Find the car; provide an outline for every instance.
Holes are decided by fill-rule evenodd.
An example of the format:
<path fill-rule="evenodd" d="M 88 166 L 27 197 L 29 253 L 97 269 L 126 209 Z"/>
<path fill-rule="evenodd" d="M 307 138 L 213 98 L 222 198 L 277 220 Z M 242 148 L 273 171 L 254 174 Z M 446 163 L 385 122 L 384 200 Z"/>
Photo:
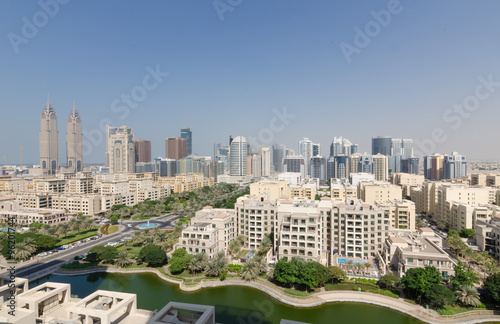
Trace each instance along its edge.
<path fill-rule="evenodd" d="M 39 254 L 36 256 L 42 257 L 48 255 L 47 252 L 43 252 Z"/>
<path fill-rule="evenodd" d="M 75 255 L 74 260 L 82 260 L 83 258 L 83 256 L 79 255 L 81 256 L 76 256 Z"/>
<path fill-rule="evenodd" d="M 64 247 L 60 247 L 56 250 L 61 251 L 66 249 Z"/>
<path fill-rule="evenodd" d="M 126 225 L 130 228 L 133 226 L 130 224 Z"/>

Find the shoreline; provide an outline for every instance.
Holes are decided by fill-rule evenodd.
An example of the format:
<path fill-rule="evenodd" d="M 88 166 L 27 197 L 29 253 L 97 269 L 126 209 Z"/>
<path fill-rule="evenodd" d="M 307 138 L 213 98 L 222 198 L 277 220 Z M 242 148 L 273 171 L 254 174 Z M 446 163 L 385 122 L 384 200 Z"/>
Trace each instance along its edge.
<path fill-rule="evenodd" d="M 131 274 L 134 273 L 154 273 L 161 279 L 170 283 L 178 284 L 180 290 L 187 292 L 192 292 L 206 288 L 213 288 L 225 286 L 243 286 L 257 289 L 265 293 L 279 302 L 293 307 L 302 308 L 318 307 L 332 303 L 338 303 L 345 302 L 370 304 L 386 308 L 408 315 L 426 323 L 436 324 L 447 323 L 456 323 L 458 322 L 467 324 L 491 322 L 500 322 L 500 315 L 494 315 L 492 310 L 474 311 L 453 315 L 439 315 L 434 310 L 426 309 L 422 305 L 408 303 L 401 298 L 397 299 L 390 297 L 366 292 L 348 291 L 328 291 L 315 293 L 310 296 L 302 298 L 289 295 L 276 288 L 262 282 L 258 279 L 255 281 L 247 282 L 240 279 L 227 279 L 223 281 L 208 280 L 201 280 L 199 284 L 193 285 L 185 285 L 184 281 L 166 276 L 156 269 L 134 269 L 128 270 L 116 268 L 94 268 L 85 270 L 66 270 L 58 269 L 52 274 L 64 276 L 74 276 L 102 272 Z"/>

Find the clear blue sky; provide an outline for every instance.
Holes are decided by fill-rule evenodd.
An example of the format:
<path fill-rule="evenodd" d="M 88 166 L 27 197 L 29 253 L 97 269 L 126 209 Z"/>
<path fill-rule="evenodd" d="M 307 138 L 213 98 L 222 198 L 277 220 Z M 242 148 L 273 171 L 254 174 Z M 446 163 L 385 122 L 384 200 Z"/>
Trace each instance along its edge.
<path fill-rule="evenodd" d="M 86 134 L 97 134 L 101 120 L 117 126 L 126 125 L 133 129 L 136 139 L 152 140 L 153 156 L 164 156 L 164 138 L 178 136 L 185 122 L 193 130 L 193 152 L 211 156 L 214 142 L 226 143 L 229 135 L 255 137 L 273 121 L 273 109 L 284 110 L 296 116 L 282 129 L 273 133 L 273 141 L 296 149 L 298 140 L 307 137 L 322 144 L 322 153 L 326 155 L 333 136 L 343 136 L 360 145 L 360 151 L 371 151 L 371 136 L 386 135 L 428 142 L 434 129 L 441 129 L 441 133 L 425 153 L 458 151 L 472 160 L 500 160 L 498 123 L 500 115 L 500 86 L 494 83 L 479 89 L 481 99 L 477 99 L 476 88 L 481 85 L 480 76 L 500 83 L 500 1 L 416 1 L 402 0 L 397 7 L 390 1 L 306 1 L 232 0 L 231 11 L 217 12 L 213 1 L 67 1 L 50 17 L 37 1 L 0 1 L 0 158 L 6 157 L 8 163 L 19 163 L 19 147 L 24 146 L 24 161 L 38 163 L 40 114 L 49 93 L 58 117 L 61 165 L 65 164 L 66 119 L 75 99 Z M 86 150 L 85 163 L 104 162 L 105 141 L 95 141 Z M 370 32 L 368 45 L 361 43 L 348 62 L 340 46 L 355 46 L 356 27 Z M 170 73 L 153 89 L 155 79 L 148 80 L 151 90 L 140 92 L 148 67 Z M 141 101 L 124 117 L 121 94 L 130 95 L 134 88 Z M 463 115 L 449 110 L 465 100 L 478 106 Z M 389 22 L 377 23 L 371 12 L 387 11 L 389 6 L 392 11 Z M 34 22 L 40 26 L 35 32 L 27 26 Z M 229 5 L 229 0 L 221 0 L 215 3 Z"/>

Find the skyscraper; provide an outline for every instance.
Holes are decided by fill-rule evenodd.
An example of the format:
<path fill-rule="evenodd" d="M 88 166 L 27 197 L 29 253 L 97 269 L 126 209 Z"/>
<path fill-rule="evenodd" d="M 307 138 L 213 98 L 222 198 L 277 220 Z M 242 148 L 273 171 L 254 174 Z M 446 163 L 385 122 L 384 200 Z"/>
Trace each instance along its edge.
<path fill-rule="evenodd" d="M 130 128 L 126 126 L 116 127 L 112 127 L 108 125 L 106 135 L 106 166 L 110 168 L 110 173 L 135 173 L 135 153 L 134 134 Z"/>
<path fill-rule="evenodd" d="M 147 140 L 140 139 L 135 141 L 135 159 L 136 163 L 140 163 L 145 162 L 143 163 L 151 162 L 151 142 Z"/>
<path fill-rule="evenodd" d="M 44 107 L 41 114 L 41 126 L 39 138 L 40 143 L 40 160 L 41 168 L 48 174 L 55 174 L 59 166 L 58 140 L 57 119 L 55 111 L 48 98 L 47 104 Z"/>
<path fill-rule="evenodd" d="M 242 136 L 238 136 L 231 140 L 230 150 L 229 155 L 229 170 L 231 176 L 247 176 L 247 155 L 248 157 L 247 149 L 248 147 L 246 138 Z"/>
<path fill-rule="evenodd" d="M 392 155 L 391 154 L 392 141 L 391 137 L 385 136 L 379 136 L 375 138 L 372 138 L 372 155 L 380 154 L 388 156 Z"/>
<path fill-rule="evenodd" d="M 73 103 L 73 108 L 68 117 L 67 123 L 66 146 L 66 152 L 67 166 L 71 167 L 77 172 L 81 172 L 83 168 L 83 140 L 81 120 L 80 116 Z"/>
<path fill-rule="evenodd" d="M 260 149 L 260 153 L 262 160 L 261 166 L 262 170 L 262 177 L 269 177 L 271 174 L 271 167 L 272 163 L 271 158 L 271 148 L 268 146 L 261 146 Z"/>
<path fill-rule="evenodd" d="M 444 156 L 438 153 L 436 153 L 436 154 L 424 157 L 424 175 L 425 179 L 434 180 L 442 180 L 444 177 L 443 172 Z"/>
<path fill-rule="evenodd" d="M 335 167 L 334 178 L 341 179 L 343 179 L 348 178 L 350 172 L 349 169 L 349 160 L 348 156 L 344 155 L 338 155 L 340 156 L 335 156 Z"/>
<path fill-rule="evenodd" d="M 186 139 L 177 137 L 173 137 L 175 138 L 166 138 L 165 144 L 166 146 L 166 158 L 178 160 L 183 158 L 187 156 L 187 143 Z"/>
<path fill-rule="evenodd" d="M 379 154 L 373 156 L 373 173 L 375 176 L 375 180 L 382 181 L 387 181 L 389 176 L 388 170 L 388 157 L 383 155 L 379 153 Z"/>
<path fill-rule="evenodd" d="M 319 144 L 316 144 L 307 138 L 303 138 L 303 139 L 299 141 L 299 155 L 301 155 L 304 159 L 305 176 L 310 175 L 310 162 L 311 158 L 320 152 L 320 148 Z"/>
<path fill-rule="evenodd" d="M 192 154 L 192 131 L 187 127 L 181 129 L 181 138 L 186 139 L 186 151 L 188 156 Z"/>
<path fill-rule="evenodd" d="M 373 173 L 373 159 L 372 155 L 365 153 L 359 158 L 359 161 L 358 172 L 363 173 Z"/>
<path fill-rule="evenodd" d="M 452 155 L 449 156 L 447 155 L 444 156 L 443 171 L 443 175 L 444 179 L 454 179 L 466 176 L 467 174 L 467 164 L 466 157 L 457 153 L 459 152 L 452 152 Z"/>
<path fill-rule="evenodd" d="M 311 178 L 316 178 L 320 180 L 321 181 L 326 181 L 327 179 L 326 160 L 324 157 L 320 156 L 313 156 L 311 159 Z"/>

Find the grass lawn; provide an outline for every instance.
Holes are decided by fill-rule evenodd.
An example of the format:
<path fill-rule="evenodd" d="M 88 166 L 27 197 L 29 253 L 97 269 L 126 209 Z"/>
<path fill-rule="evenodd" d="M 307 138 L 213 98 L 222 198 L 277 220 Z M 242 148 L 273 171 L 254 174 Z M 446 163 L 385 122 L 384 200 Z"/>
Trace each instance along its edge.
<path fill-rule="evenodd" d="M 241 256 L 246 256 L 250 251 L 251 250 L 242 250 L 238 253 L 237 258 L 243 257 Z"/>
<path fill-rule="evenodd" d="M 151 218 L 150 216 L 138 215 L 134 216 L 133 215 L 132 220 L 147 220 Z"/>
<path fill-rule="evenodd" d="M 437 312 L 441 315 L 453 315 L 462 313 L 470 311 L 481 310 L 485 310 L 485 308 L 467 308 L 459 306 L 445 305 L 443 309 L 436 309 Z"/>
<path fill-rule="evenodd" d="M 181 273 L 175 275 L 183 278 L 198 277 L 203 277 L 204 275 L 203 271 L 197 273 L 196 276 L 192 274 L 187 270 L 185 270 Z"/>
<path fill-rule="evenodd" d="M 134 258 L 138 256 L 139 253 L 142 248 L 142 246 L 127 246 L 123 245 L 118 248 L 118 251 L 124 251 L 128 252 L 130 258 Z"/>
<path fill-rule="evenodd" d="M 283 290 L 284 292 L 284 293 L 297 297 L 307 297 L 313 294 L 305 291 L 301 291 L 287 288 Z"/>
<path fill-rule="evenodd" d="M 108 234 L 110 234 L 114 233 L 118 231 L 118 226 L 116 225 L 110 225 L 108 229 Z"/>
<path fill-rule="evenodd" d="M 80 230 L 80 234 L 79 232 L 75 230 L 70 232 L 64 238 L 64 236 L 61 238 L 60 245 L 64 245 L 70 243 L 89 237 L 96 235 L 97 235 L 97 229 L 100 227 L 94 227 L 96 228 L 85 230 Z"/>

